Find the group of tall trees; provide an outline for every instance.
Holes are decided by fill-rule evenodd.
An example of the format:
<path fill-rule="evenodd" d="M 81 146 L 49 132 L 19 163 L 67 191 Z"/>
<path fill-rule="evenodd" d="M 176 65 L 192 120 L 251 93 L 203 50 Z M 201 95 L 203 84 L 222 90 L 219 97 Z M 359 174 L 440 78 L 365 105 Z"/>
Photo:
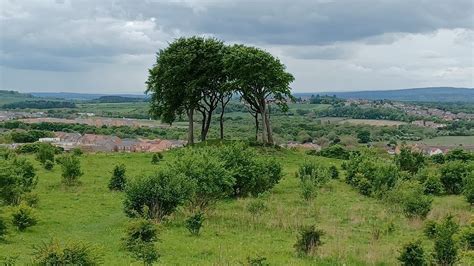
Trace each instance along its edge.
<path fill-rule="evenodd" d="M 179 117 L 185 114 L 188 118 L 188 144 L 194 144 L 194 121 L 196 113 L 201 113 L 201 141 L 206 140 L 213 115 L 218 107 L 220 111 L 220 138 L 224 139 L 224 118 L 225 108 L 233 95 L 238 94 L 250 112 L 255 118 L 257 136 L 258 136 L 260 120 L 262 125 L 262 139 L 264 143 L 273 144 L 272 130 L 270 121 L 269 106 L 271 102 L 283 109 L 287 109 L 286 100 L 292 98 L 289 85 L 295 78 L 286 71 L 286 66 L 269 53 L 260 49 L 243 45 L 226 45 L 221 41 L 211 38 L 191 37 L 177 39 L 166 48 L 161 50 L 157 54 L 156 63 L 149 71 L 149 76 L 147 82 L 147 93 L 151 95 L 150 110 L 153 115 L 160 118 L 163 122 L 172 123 Z"/>

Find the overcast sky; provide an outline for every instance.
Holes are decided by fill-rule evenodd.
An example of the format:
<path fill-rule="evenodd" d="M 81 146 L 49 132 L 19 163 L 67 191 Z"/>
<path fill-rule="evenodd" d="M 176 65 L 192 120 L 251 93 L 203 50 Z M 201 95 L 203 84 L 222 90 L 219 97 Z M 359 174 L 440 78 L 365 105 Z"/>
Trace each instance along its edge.
<path fill-rule="evenodd" d="M 474 9 L 473 0 L 233 0 L 0 0 L 0 36 L 1 40 L 0 63 L 0 88 L 32 92 L 57 91 L 66 92 L 143 93 L 147 74 L 155 59 L 155 52 L 177 37 L 197 35 L 212 36 L 230 43 L 243 43 L 266 49 L 281 59 L 296 79 L 292 86 L 295 92 L 340 91 L 439 86 L 474 87 Z"/>

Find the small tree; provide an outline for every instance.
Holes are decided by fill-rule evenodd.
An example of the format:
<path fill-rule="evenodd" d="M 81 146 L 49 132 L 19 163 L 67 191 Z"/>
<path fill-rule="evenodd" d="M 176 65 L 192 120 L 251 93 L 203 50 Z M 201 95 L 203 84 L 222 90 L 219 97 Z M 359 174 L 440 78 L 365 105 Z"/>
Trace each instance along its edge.
<path fill-rule="evenodd" d="M 450 161 L 446 163 L 441 167 L 441 181 L 443 184 L 445 192 L 449 194 L 459 194 L 462 192 L 464 179 L 469 175 L 470 171 L 469 166 L 461 161 Z"/>
<path fill-rule="evenodd" d="M 45 163 L 48 161 L 54 162 L 55 150 L 55 149 L 52 145 L 44 143 L 40 143 L 42 144 L 38 145 L 38 150 L 36 154 L 36 158 L 39 162 L 45 166 Z"/>
<path fill-rule="evenodd" d="M 329 168 L 331 178 L 333 179 L 337 179 L 339 176 L 339 172 L 336 166 L 332 165 Z"/>
<path fill-rule="evenodd" d="M 34 246 L 34 263 L 40 265 L 98 265 L 102 263 L 102 258 L 98 250 L 94 246 L 80 242 L 69 242 L 65 244 L 60 243 L 58 240 L 53 239 L 48 242 L 44 242 L 38 246 Z"/>
<path fill-rule="evenodd" d="M 162 153 L 154 153 L 152 156 L 152 158 L 151 163 L 154 164 L 158 164 L 163 158 L 163 157 Z"/>
<path fill-rule="evenodd" d="M 417 241 L 415 242 L 411 242 L 405 245 L 401 251 L 401 253 L 398 259 L 401 263 L 402 265 L 417 266 L 421 266 L 426 265 L 425 256 L 423 248 L 421 244 L 421 241 Z"/>
<path fill-rule="evenodd" d="M 66 185 L 70 186 L 75 185 L 78 183 L 78 178 L 84 174 L 81 170 L 80 161 L 76 156 L 70 155 L 64 155 L 58 159 L 59 163 L 61 164 L 63 181 Z"/>
<path fill-rule="evenodd" d="M 126 182 L 125 171 L 126 173 L 126 168 L 124 164 L 120 164 L 115 166 L 112 177 L 109 182 L 108 188 L 111 190 L 116 190 L 121 191 L 125 188 Z"/>
<path fill-rule="evenodd" d="M 126 230 L 126 236 L 122 239 L 125 249 L 132 254 L 133 257 L 144 262 L 145 265 L 150 265 L 154 262 L 158 260 L 159 256 L 158 252 L 153 244 L 158 240 L 157 232 L 158 233 L 157 229 L 154 223 L 150 221 L 143 219 L 137 219 L 137 220 L 130 222 Z"/>
<path fill-rule="evenodd" d="M 186 227 L 191 234 L 196 236 L 199 235 L 200 231 L 201 228 L 205 219 L 204 214 L 205 213 L 199 212 L 189 217 L 186 221 Z"/>
<path fill-rule="evenodd" d="M 14 211 L 12 215 L 12 221 L 13 225 L 17 227 L 19 231 L 23 231 L 27 228 L 36 225 L 38 221 L 36 217 L 33 212 L 33 209 L 25 204 L 20 204 Z"/>
<path fill-rule="evenodd" d="M 182 173 L 175 174 L 166 169 L 162 169 L 155 174 L 151 176 L 139 178 L 130 182 L 125 189 L 125 195 L 124 206 L 126 214 L 131 217 L 135 217 L 140 216 L 145 218 L 156 219 L 158 222 L 175 211 L 176 208 L 184 203 L 191 197 L 194 187 Z"/>
<path fill-rule="evenodd" d="M 424 155 L 420 152 L 412 151 L 409 147 L 405 146 L 403 146 L 400 151 L 400 152 L 395 158 L 398 167 L 403 171 L 407 171 L 412 174 L 414 174 L 419 171 L 418 170 L 424 166 L 424 159 L 425 161 Z"/>
<path fill-rule="evenodd" d="M 320 245 L 322 245 L 321 237 L 325 233 L 321 230 L 315 229 L 315 227 L 313 226 L 307 226 L 309 227 L 304 227 L 300 229 L 299 235 L 297 239 L 297 241 L 294 246 L 296 250 L 299 254 L 310 255 L 312 255 L 317 249 Z"/>
<path fill-rule="evenodd" d="M 0 159 L 0 203 L 9 204 L 18 204 L 23 194 L 31 191 L 36 185 L 38 181 L 35 171 L 32 164 L 28 161 L 24 159 L 19 159 L 13 155 L 6 160 Z"/>
<path fill-rule="evenodd" d="M 367 130 L 362 130 L 358 132 L 357 137 L 359 139 L 359 143 L 369 143 L 371 140 L 371 135 L 369 131 Z"/>
<path fill-rule="evenodd" d="M 454 221 L 452 216 L 447 216 L 442 223 L 436 226 L 436 233 L 434 247 L 434 255 L 436 260 L 439 265 L 454 265 L 458 259 L 458 244 L 453 237 L 455 233 L 459 232 L 459 225 Z"/>
<path fill-rule="evenodd" d="M 471 171 L 470 175 L 466 178 L 464 190 L 464 194 L 468 202 L 472 205 L 474 204 L 474 171 Z"/>
<path fill-rule="evenodd" d="M 45 170 L 52 170 L 54 166 L 54 162 L 50 160 L 46 160 L 48 161 L 45 161 L 44 165 L 43 165 Z"/>

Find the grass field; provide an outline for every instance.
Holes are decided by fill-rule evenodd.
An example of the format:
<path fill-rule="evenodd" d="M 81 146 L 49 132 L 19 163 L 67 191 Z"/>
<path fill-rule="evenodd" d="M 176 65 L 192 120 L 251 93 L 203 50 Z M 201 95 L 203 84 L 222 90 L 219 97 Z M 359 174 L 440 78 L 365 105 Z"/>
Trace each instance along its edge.
<path fill-rule="evenodd" d="M 343 120 L 339 123 L 347 123 L 359 125 L 363 125 L 380 126 L 397 126 L 407 124 L 406 122 L 397 121 L 389 120 L 384 120 L 366 119 L 347 119 Z"/>
<path fill-rule="evenodd" d="M 426 139 L 422 141 L 424 143 L 430 145 L 445 145 L 449 146 L 452 145 L 456 146 L 461 145 L 474 145 L 474 136 L 440 136 L 442 137 L 437 137 L 430 139 Z"/>
<path fill-rule="evenodd" d="M 259 217 L 252 217 L 246 207 L 254 198 L 222 201 L 210 212 L 199 237 L 191 236 L 184 227 L 185 211 L 181 210 L 160 226 L 160 240 L 157 245 L 161 256 L 160 263 L 166 265 L 241 265 L 246 263 L 248 257 L 263 256 L 272 265 L 397 265 L 398 251 L 405 242 L 422 237 L 423 222 L 419 220 L 410 220 L 380 201 L 362 196 L 342 181 L 333 180 L 319 191 L 316 199 L 310 202 L 302 200 L 299 190 L 299 182 L 293 175 L 299 164 L 306 160 L 316 160 L 325 164 L 340 165 L 340 161 L 318 157 L 310 157 L 298 151 L 281 151 L 267 150 L 265 156 L 274 156 L 283 163 L 285 176 L 273 190 L 261 197 L 269 209 Z M 18 264 L 31 263 L 32 246 L 54 238 L 62 240 L 82 240 L 100 247 L 107 265 L 130 265 L 133 261 L 120 247 L 120 240 L 123 235 L 123 230 L 128 220 L 122 209 L 122 194 L 106 189 L 114 164 L 122 163 L 126 165 L 129 178 L 152 173 L 157 166 L 150 164 L 151 154 L 138 153 L 128 154 L 84 154 L 81 159 L 84 173 L 81 186 L 66 189 L 60 182 L 60 169 L 57 165 L 50 173 L 44 170 L 35 162 L 40 180 L 36 191 L 41 199 L 38 208 L 39 224 L 20 233 L 11 228 L 6 241 L 0 244 L 0 255 L 18 256 Z M 440 219 L 449 213 L 454 214 L 461 224 L 467 224 L 472 217 L 472 209 L 462 196 L 436 197 L 428 219 Z M 323 244 L 314 258 L 300 257 L 296 255 L 293 247 L 299 226 L 313 224 L 324 230 Z M 385 232 L 390 225 L 396 229 L 390 233 L 383 233 L 377 238 L 378 232 Z M 423 238 L 427 249 L 431 242 Z M 461 263 L 468 266 L 466 257 Z"/>

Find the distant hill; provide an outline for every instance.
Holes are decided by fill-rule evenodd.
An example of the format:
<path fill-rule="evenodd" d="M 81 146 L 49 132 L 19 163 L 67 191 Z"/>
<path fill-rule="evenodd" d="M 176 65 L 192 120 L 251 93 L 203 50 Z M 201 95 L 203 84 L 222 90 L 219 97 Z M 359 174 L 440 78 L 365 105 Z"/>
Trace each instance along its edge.
<path fill-rule="evenodd" d="M 472 88 L 439 87 L 430 87 L 426 88 L 413 88 L 409 89 L 387 90 L 365 91 L 343 92 L 331 92 L 309 93 L 296 93 L 295 97 L 303 97 L 313 95 L 335 95 L 340 98 L 349 99 L 385 100 L 406 101 L 433 102 L 474 102 L 474 89 Z"/>
<path fill-rule="evenodd" d="M 134 98 L 140 98 L 144 99 L 148 97 L 147 96 L 142 94 L 95 94 L 83 93 L 55 92 L 34 92 L 30 94 L 38 97 L 49 98 L 59 98 L 69 100 L 90 100 L 99 99 L 100 97 L 109 96 L 116 96 Z"/>
<path fill-rule="evenodd" d="M 34 98 L 34 96 L 30 94 L 21 93 L 16 91 L 2 90 L 0 90 L 0 106 L 6 104 L 23 101 L 30 100 Z"/>
<path fill-rule="evenodd" d="M 111 96 L 102 96 L 96 99 L 92 100 L 91 101 L 91 102 L 106 103 L 118 103 L 137 102 L 143 102 L 147 100 L 144 98 L 132 97 L 128 97 L 113 95 L 109 95 Z"/>

